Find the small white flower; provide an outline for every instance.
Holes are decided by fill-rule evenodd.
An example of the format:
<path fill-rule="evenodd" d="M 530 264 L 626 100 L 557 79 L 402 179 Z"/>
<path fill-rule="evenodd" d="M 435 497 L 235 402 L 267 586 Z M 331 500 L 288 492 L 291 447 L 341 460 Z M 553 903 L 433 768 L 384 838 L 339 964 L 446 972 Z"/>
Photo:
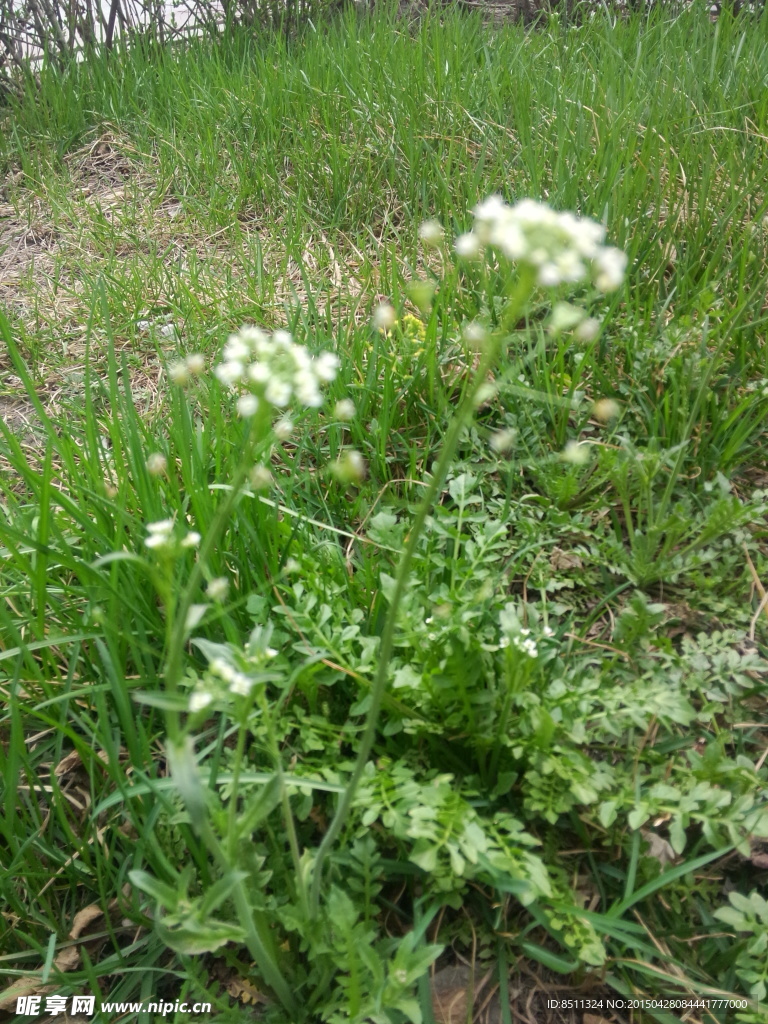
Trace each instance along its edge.
<path fill-rule="evenodd" d="M 487 340 L 488 336 L 488 332 L 484 325 L 476 321 L 472 321 L 464 325 L 462 332 L 462 337 L 466 344 L 474 348 L 479 348 L 483 346 Z"/>
<path fill-rule="evenodd" d="M 479 408 L 484 404 L 490 401 L 495 397 L 497 389 L 496 389 L 495 385 L 489 382 L 483 382 L 478 389 L 474 401 L 475 408 Z"/>
<path fill-rule="evenodd" d="M 584 465 L 589 461 L 590 455 L 588 445 L 580 443 L 574 440 L 569 440 L 560 456 L 562 461 L 575 465 Z"/>
<path fill-rule="evenodd" d="M 212 659 L 209 665 L 209 669 L 212 674 L 217 675 L 224 678 L 226 672 L 230 670 L 229 664 L 222 658 L 216 658 Z"/>
<path fill-rule="evenodd" d="M 474 208 L 475 228 L 478 243 L 485 244 L 489 242 L 495 226 L 499 221 L 505 219 L 509 207 L 499 195 L 494 194 L 480 203 Z"/>
<path fill-rule="evenodd" d="M 503 220 L 496 225 L 491 232 L 490 242 L 501 250 L 510 260 L 520 260 L 526 258 L 528 251 L 528 242 L 523 232 L 517 224 L 510 220 Z"/>
<path fill-rule="evenodd" d="M 181 548 L 196 548 L 200 543 L 202 538 L 199 532 L 190 530 L 181 542 Z"/>
<path fill-rule="evenodd" d="M 280 407 L 284 407 L 289 403 L 292 392 L 291 384 L 279 378 L 273 377 L 267 384 L 264 394 L 266 401 L 275 406 Z"/>
<path fill-rule="evenodd" d="M 342 399 L 335 404 L 334 411 L 335 418 L 346 422 L 351 420 L 355 417 L 356 409 L 354 403 L 349 399 Z"/>
<path fill-rule="evenodd" d="M 232 334 L 229 337 L 222 354 L 225 361 L 235 361 L 244 363 L 248 361 L 251 356 L 252 350 L 250 345 L 244 340 L 240 334 Z"/>
<path fill-rule="evenodd" d="M 300 372 L 295 378 L 296 397 L 302 404 L 310 408 L 317 408 L 321 406 L 323 399 L 315 378 L 311 373 Z"/>
<path fill-rule="evenodd" d="M 458 237 L 455 242 L 454 247 L 457 256 L 462 259 L 469 260 L 477 259 L 480 255 L 482 246 L 479 237 L 473 232 L 468 232 Z"/>
<path fill-rule="evenodd" d="M 597 272 L 595 279 L 595 284 L 598 289 L 604 292 L 610 292 L 619 288 L 624 279 L 624 275 L 628 260 L 626 254 L 621 250 L 611 247 L 607 247 L 598 252 L 594 261 Z"/>
<path fill-rule="evenodd" d="M 172 382 L 178 385 L 184 385 L 189 379 L 189 369 L 185 362 L 175 362 L 168 367 L 168 374 Z"/>
<path fill-rule="evenodd" d="M 239 333 L 240 337 L 248 346 L 251 352 L 258 354 L 268 340 L 268 335 L 262 330 L 255 326 L 243 326 Z"/>
<path fill-rule="evenodd" d="M 556 265 L 550 262 L 542 265 L 539 270 L 537 277 L 537 283 L 542 287 L 555 287 L 562 283 L 563 279 Z"/>
<path fill-rule="evenodd" d="M 315 359 L 313 367 L 314 372 L 318 379 L 324 382 L 332 382 L 335 378 L 340 364 L 338 359 L 334 354 L 327 352 L 323 352 Z"/>
<path fill-rule="evenodd" d="M 167 471 L 167 459 L 163 454 L 156 452 L 149 455 L 146 461 L 146 468 L 150 475 L 155 476 L 161 476 Z"/>
<path fill-rule="evenodd" d="M 242 696 L 248 696 L 251 692 L 256 682 L 252 678 L 241 672 L 235 672 L 230 682 L 229 689 L 231 693 Z"/>
<path fill-rule="evenodd" d="M 293 337 L 287 330 L 280 329 L 273 332 L 272 339 L 276 346 L 289 352 L 293 345 Z"/>
<path fill-rule="evenodd" d="M 301 566 L 297 559 L 289 557 L 284 564 L 283 571 L 288 575 L 301 571 Z"/>
<path fill-rule="evenodd" d="M 160 535 L 172 533 L 174 526 L 174 519 L 167 519 L 148 524 L 146 528 L 150 535 Z"/>
<path fill-rule="evenodd" d="M 554 637 L 554 631 L 548 626 L 543 627 L 543 635 L 548 638 Z"/>
<path fill-rule="evenodd" d="M 209 706 L 213 701 L 213 695 L 204 691 L 193 691 L 189 698 L 188 706 L 191 713 L 197 712 Z"/>
<path fill-rule="evenodd" d="M 397 322 L 396 310 L 388 303 L 381 303 L 374 311 L 372 318 L 372 322 L 374 329 L 387 333 Z"/>
<path fill-rule="evenodd" d="M 171 548 L 173 541 L 174 520 L 169 519 L 148 524 L 146 528 L 149 535 L 144 542 L 146 547 L 152 549 L 156 549 Z"/>
<path fill-rule="evenodd" d="M 199 353 L 192 353 L 186 357 L 185 364 L 189 373 L 193 375 L 199 375 L 204 372 L 206 364 L 205 357 Z"/>
<path fill-rule="evenodd" d="M 490 439 L 490 446 L 495 452 L 503 453 L 511 449 L 515 441 L 517 432 L 512 429 L 503 429 L 493 434 Z"/>
<path fill-rule="evenodd" d="M 258 400 L 253 394 L 245 394 L 238 399 L 237 404 L 237 411 L 240 416 L 244 418 L 250 418 L 254 416 L 258 409 Z"/>
<path fill-rule="evenodd" d="M 228 580 L 223 577 L 218 577 L 211 580 L 208 584 L 206 591 L 207 596 L 212 600 L 219 602 L 224 600 L 228 591 L 229 585 Z"/>
<path fill-rule="evenodd" d="M 152 549 L 160 549 L 170 546 L 171 538 L 163 535 L 149 536 L 145 541 L 145 547 Z"/>
<path fill-rule="evenodd" d="M 598 335 L 601 325 L 600 321 L 595 318 L 586 318 L 576 328 L 574 332 L 574 336 L 577 340 L 588 343 L 594 340 Z"/>
<path fill-rule="evenodd" d="M 364 459 L 360 452 L 352 449 L 346 451 L 332 464 L 331 469 L 332 475 L 341 482 L 347 484 L 360 482 L 364 478 L 366 470 L 366 464 Z"/>
<path fill-rule="evenodd" d="M 288 439 L 293 431 L 294 425 L 290 418 L 284 417 L 275 423 L 273 429 L 277 439 L 283 441 Z"/>
<path fill-rule="evenodd" d="M 620 406 L 615 400 L 604 398 L 595 402 L 593 408 L 593 412 L 596 418 L 602 423 L 607 423 L 618 418 L 620 411 Z"/>
<path fill-rule="evenodd" d="M 520 640 L 516 638 L 516 647 L 531 658 L 536 658 L 538 654 L 537 646 L 535 642 L 531 639 Z"/>
<path fill-rule="evenodd" d="M 440 245 L 444 237 L 445 232 L 441 224 L 436 219 L 429 219 L 422 223 L 419 229 L 419 238 L 427 245 L 436 247 Z"/>
<path fill-rule="evenodd" d="M 252 382 L 259 384 L 264 384 L 269 380 L 272 375 L 272 371 L 267 363 L 256 362 L 249 365 L 247 369 L 247 375 Z"/>
<path fill-rule="evenodd" d="M 235 360 L 231 360 L 220 364 L 215 368 L 214 372 L 219 381 L 225 385 L 230 387 L 242 379 L 245 368 L 242 362 Z"/>
<path fill-rule="evenodd" d="M 251 471 L 249 475 L 250 482 L 253 489 L 258 491 L 267 489 L 273 483 L 273 476 L 269 469 L 264 465 L 258 464 Z"/>

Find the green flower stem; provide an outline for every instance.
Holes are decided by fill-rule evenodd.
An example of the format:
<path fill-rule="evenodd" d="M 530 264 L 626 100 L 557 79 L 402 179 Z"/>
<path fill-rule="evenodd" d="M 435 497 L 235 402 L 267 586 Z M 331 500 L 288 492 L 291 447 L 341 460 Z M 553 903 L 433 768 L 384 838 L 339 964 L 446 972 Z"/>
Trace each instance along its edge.
<path fill-rule="evenodd" d="M 217 509 L 204 537 L 186 586 L 173 613 L 173 619 L 163 676 L 166 689 L 174 696 L 178 691 L 178 683 L 182 673 L 183 652 L 187 634 L 186 622 L 190 607 L 203 578 L 204 567 L 217 544 L 240 494 L 240 490 L 251 468 L 253 453 L 259 434 L 251 421 L 245 444 L 243 456 L 236 470 L 228 493 Z M 173 708 L 166 712 L 166 722 L 169 738 L 174 743 L 178 742 L 181 732 L 179 711 Z"/>
<path fill-rule="evenodd" d="M 270 751 L 279 783 L 284 821 L 296 877 L 296 888 L 301 909 L 306 915 L 307 907 L 307 894 L 301 862 L 301 856 L 295 824 L 283 770 L 282 759 L 275 733 L 269 705 L 264 689 L 260 687 L 259 696 L 259 701 L 266 726 L 270 747 Z"/>
<path fill-rule="evenodd" d="M 214 550 L 237 502 L 242 487 L 252 466 L 254 451 L 261 433 L 263 415 L 250 422 L 242 457 L 232 479 L 230 490 L 217 509 L 204 538 L 187 584 L 173 612 L 173 618 L 164 671 L 165 686 L 171 694 L 177 693 L 183 662 L 183 652 L 187 634 L 187 617 L 194 598 L 203 578 L 203 571 L 209 557 Z M 266 983 L 293 1019 L 298 1019 L 298 1006 L 293 992 L 269 946 L 269 925 L 263 914 L 252 907 L 245 886 L 240 881 L 233 890 L 232 897 L 239 921 L 246 934 L 245 943 Z M 209 820 L 204 820 L 201 830 L 201 837 L 209 852 L 225 871 L 233 867 L 212 829 Z M 179 711 L 173 708 L 166 711 L 166 723 L 170 742 L 179 746 L 181 731 Z"/>
<path fill-rule="evenodd" d="M 239 836 L 237 832 L 237 817 L 240 777 L 241 767 L 244 755 L 247 732 L 247 722 L 254 704 L 254 700 L 252 696 L 245 703 L 239 724 L 236 746 L 233 761 L 233 774 L 229 806 L 227 835 L 228 839 L 228 858 L 231 863 L 235 861 Z"/>
<path fill-rule="evenodd" d="M 283 975 L 275 958 L 268 948 L 269 926 L 264 913 L 255 911 L 252 907 L 244 884 L 241 880 L 235 886 L 232 893 L 232 898 L 240 924 L 245 932 L 245 944 L 264 980 L 294 1020 L 298 1020 L 298 1006 L 292 989 Z M 221 844 L 211 828 L 210 822 L 206 820 L 203 825 L 201 835 L 207 847 L 224 872 L 232 870 L 234 865 L 230 864 Z M 262 937 L 262 930 L 266 939 Z"/>
<path fill-rule="evenodd" d="M 317 851 L 313 871 L 310 898 L 310 914 L 314 917 L 318 913 L 324 863 L 345 823 L 373 746 L 381 707 L 386 688 L 389 664 L 393 652 L 398 610 L 407 587 L 410 568 L 425 521 L 447 475 L 463 428 L 472 418 L 478 393 L 498 357 L 505 337 L 524 309 L 533 287 L 533 272 L 524 266 L 504 313 L 503 321 L 489 339 L 474 376 L 461 405 L 449 426 L 439 459 L 415 516 L 399 566 L 392 598 L 382 637 L 378 668 L 371 690 L 371 701 L 362 738 L 352 774 L 333 818 Z"/>

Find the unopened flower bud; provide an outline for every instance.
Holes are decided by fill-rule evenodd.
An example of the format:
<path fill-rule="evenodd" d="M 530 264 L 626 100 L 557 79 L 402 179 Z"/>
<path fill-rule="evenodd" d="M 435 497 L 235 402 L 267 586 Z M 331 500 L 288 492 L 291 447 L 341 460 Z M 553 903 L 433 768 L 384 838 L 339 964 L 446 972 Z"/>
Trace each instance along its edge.
<path fill-rule="evenodd" d="M 593 341 L 598 335 L 601 325 L 599 320 L 590 317 L 581 321 L 575 329 L 574 336 L 578 341 L 587 342 Z"/>
<path fill-rule="evenodd" d="M 588 446 L 580 443 L 574 440 L 569 440 L 560 456 L 562 461 L 578 466 L 586 464 L 589 461 L 590 455 Z"/>
<path fill-rule="evenodd" d="M 258 491 L 267 489 L 273 483 L 273 478 L 272 474 L 268 468 L 261 464 L 254 466 L 249 475 L 250 482 L 253 489 Z"/>
<path fill-rule="evenodd" d="M 397 320 L 396 313 L 393 307 L 387 303 L 381 303 L 374 311 L 372 319 L 372 324 L 375 329 L 386 333 L 394 326 Z"/>
<path fill-rule="evenodd" d="M 490 445 L 493 450 L 499 453 L 503 453 L 511 449 L 515 441 L 517 432 L 512 429 L 503 429 L 493 434 L 490 439 Z"/>
<path fill-rule="evenodd" d="M 356 411 L 354 403 L 348 399 L 343 399 L 336 403 L 334 410 L 334 416 L 338 419 L 346 422 L 353 419 Z"/>
<path fill-rule="evenodd" d="M 462 331 L 462 336 L 465 343 L 473 349 L 481 349 L 488 339 L 488 331 L 482 324 L 476 321 L 466 323 Z"/>
<path fill-rule="evenodd" d="M 160 476 L 166 473 L 167 467 L 167 460 L 163 454 L 156 452 L 149 455 L 146 461 L 146 468 L 150 475 L 155 476 Z"/>
<path fill-rule="evenodd" d="M 240 416 L 244 418 L 249 418 L 253 417 L 258 409 L 258 399 L 253 394 L 245 394 L 240 397 L 237 402 L 237 411 Z"/>
<path fill-rule="evenodd" d="M 469 260 L 474 260 L 479 257 L 481 250 L 481 242 L 477 235 L 473 232 L 469 232 L 457 237 L 454 247 L 457 256 L 462 259 Z"/>
<path fill-rule="evenodd" d="M 427 245 L 436 247 L 440 245 L 444 237 L 445 232 L 441 224 L 436 219 L 429 219 L 421 224 L 419 231 L 419 238 Z"/>
<path fill-rule="evenodd" d="M 606 398 L 598 400 L 594 403 L 593 410 L 594 416 L 602 423 L 608 423 L 618 418 L 620 411 L 620 406 L 615 400 Z"/>
<path fill-rule="evenodd" d="M 363 456 L 357 451 L 352 449 L 344 452 L 331 466 L 331 474 L 340 482 L 346 484 L 359 483 L 365 478 L 366 466 Z"/>
<path fill-rule="evenodd" d="M 194 353 L 187 356 L 185 362 L 188 372 L 193 375 L 199 375 L 204 372 L 206 363 L 203 355 L 199 353 Z"/>
<path fill-rule="evenodd" d="M 281 441 L 287 440 L 290 436 L 294 428 L 293 422 L 288 417 L 283 417 L 275 423 L 273 428 L 276 438 Z"/>
<path fill-rule="evenodd" d="M 227 578 L 222 577 L 218 577 L 211 580 L 208 584 L 206 591 L 207 596 L 214 601 L 220 602 L 224 600 L 228 591 L 229 585 Z"/>
<path fill-rule="evenodd" d="M 168 369 L 169 376 L 173 383 L 181 386 L 187 383 L 189 379 L 189 369 L 185 362 L 177 362 L 170 365 Z"/>

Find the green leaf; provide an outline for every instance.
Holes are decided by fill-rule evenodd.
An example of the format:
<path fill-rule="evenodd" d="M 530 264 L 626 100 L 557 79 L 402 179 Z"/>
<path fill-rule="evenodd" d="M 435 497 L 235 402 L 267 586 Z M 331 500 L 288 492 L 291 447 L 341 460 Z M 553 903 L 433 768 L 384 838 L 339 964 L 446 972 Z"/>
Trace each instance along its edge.
<path fill-rule="evenodd" d="M 201 914 L 206 915 L 222 904 L 229 896 L 237 885 L 248 877 L 248 872 L 242 871 L 231 871 L 226 874 L 207 890 L 199 904 Z"/>
<path fill-rule="evenodd" d="M 132 870 L 128 874 L 131 884 L 153 898 L 164 910 L 174 910 L 180 898 L 180 893 L 172 887 L 160 881 L 149 873 L 139 870 Z"/>
<path fill-rule="evenodd" d="M 573 958 L 569 959 L 559 956 L 535 944 L 526 941 L 520 943 L 520 947 L 526 955 L 540 963 L 551 970 L 564 975 L 571 974 L 579 968 L 579 961 Z"/>
<path fill-rule="evenodd" d="M 268 817 L 281 801 L 281 779 L 276 773 L 255 791 L 250 789 L 244 803 L 244 809 L 238 820 L 238 830 L 241 837 L 247 837 Z"/>
<path fill-rule="evenodd" d="M 675 853 L 679 855 L 684 851 L 687 841 L 687 837 L 682 818 L 678 816 L 672 820 L 669 829 L 670 843 Z"/>
<path fill-rule="evenodd" d="M 156 925 L 158 935 L 170 948 L 182 954 L 197 955 L 208 952 L 213 952 L 230 942 L 242 942 L 245 937 L 245 931 L 236 925 L 221 921 L 209 920 L 171 926 L 161 919 Z"/>

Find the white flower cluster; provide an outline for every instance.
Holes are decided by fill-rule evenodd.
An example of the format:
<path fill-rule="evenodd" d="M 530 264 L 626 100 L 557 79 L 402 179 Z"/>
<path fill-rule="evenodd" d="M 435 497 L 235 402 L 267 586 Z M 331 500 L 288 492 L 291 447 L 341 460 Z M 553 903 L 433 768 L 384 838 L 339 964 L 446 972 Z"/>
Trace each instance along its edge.
<path fill-rule="evenodd" d="M 263 667 L 264 662 L 277 656 L 278 651 L 272 647 L 266 646 L 255 652 L 249 644 L 246 650 L 247 662 L 252 668 L 252 672 L 244 671 L 237 667 L 224 657 L 213 658 L 209 664 L 208 671 L 210 675 L 223 682 L 230 694 L 240 696 L 248 696 L 256 685 L 262 682 L 264 677 L 258 673 Z M 209 696 L 209 690 L 196 690 L 192 695 L 199 704 L 201 697 Z M 193 710 L 191 697 L 189 710 Z"/>
<path fill-rule="evenodd" d="M 530 658 L 536 659 L 539 653 L 537 641 L 531 634 L 531 629 L 522 626 L 515 604 L 510 602 L 499 612 L 499 623 L 501 635 L 498 646 L 500 650 L 512 646 Z M 554 635 L 553 630 L 547 626 L 543 626 L 539 639 L 544 638 L 549 639 Z"/>
<path fill-rule="evenodd" d="M 144 541 L 146 548 L 172 551 L 176 549 L 176 539 L 174 535 L 175 524 L 172 518 L 148 524 L 146 528 L 149 535 Z M 197 531 L 189 531 L 179 544 L 180 548 L 195 548 L 200 544 L 201 536 Z"/>
<path fill-rule="evenodd" d="M 519 633 L 512 636 L 506 634 L 501 637 L 499 644 L 499 648 L 508 648 L 510 644 L 531 658 L 536 658 L 538 655 L 538 648 L 535 640 L 530 637 L 530 630 L 523 628 Z"/>
<path fill-rule="evenodd" d="M 223 351 L 223 361 L 214 370 L 216 376 L 224 384 L 233 389 L 239 385 L 249 389 L 238 401 L 238 412 L 246 418 L 255 414 L 262 400 L 272 407 L 284 408 L 294 398 L 306 407 L 319 407 L 323 402 L 319 384 L 335 380 L 339 362 L 336 356 L 326 351 L 313 358 L 306 348 L 295 343 L 291 334 L 284 330 L 278 330 L 269 335 L 257 327 L 244 327 L 236 334 L 231 334 Z"/>
<path fill-rule="evenodd" d="M 258 681 L 248 674 L 238 670 L 222 658 L 216 658 L 210 663 L 209 668 L 210 673 L 216 676 L 224 682 L 232 694 L 243 696 L 248 696 Z"/>
<path fill-rule="evenodd" d="M 489 245 L 511 260 L 527 264 L 536 270 L 537 283 L 541 286 L 552 287 L 565 283 L 576 283 L 590 276 L 598 289 L 603 292 L 613 291 L 622 284 L 627 263 L 626 253 L 616 248 L 604 245 L 605 231 L 603 226 L 591 220 L 579 217 L 569 212 L 560 213 L 545 204 L 526 198 L 511 206 L 496 194 L 477 205 L 474 211 L 475 223 L 472 231 L 459 237 L 455 244 L 457 254 L 466 259 L 478 258 Z"/>

